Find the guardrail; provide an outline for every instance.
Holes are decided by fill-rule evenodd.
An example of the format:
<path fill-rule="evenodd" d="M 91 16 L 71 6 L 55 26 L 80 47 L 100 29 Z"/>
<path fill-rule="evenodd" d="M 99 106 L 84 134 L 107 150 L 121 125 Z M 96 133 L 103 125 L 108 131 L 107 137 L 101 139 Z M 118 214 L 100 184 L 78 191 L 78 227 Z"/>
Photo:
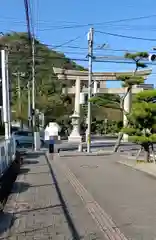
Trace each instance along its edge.
<path fill-rule="evenodd" d="M 2 140 L 4 141 L 0 142 L 0 178 L 2 177 L 5 172 L 11 164 L 15 159 L 16 155 L 16 143 L 14 139 L 12 138 L 8 140 Z"/>

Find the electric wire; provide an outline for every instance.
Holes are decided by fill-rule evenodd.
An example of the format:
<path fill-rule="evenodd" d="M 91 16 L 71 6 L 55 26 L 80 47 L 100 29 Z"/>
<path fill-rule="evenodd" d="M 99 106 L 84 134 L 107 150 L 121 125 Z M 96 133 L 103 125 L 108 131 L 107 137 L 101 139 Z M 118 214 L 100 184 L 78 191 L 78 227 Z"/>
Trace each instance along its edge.
<path fill-rule="evenodd" d="M 105 34 L 103 35 L 108 35 L 116 37 L 124 38 L 136 40 L 150 41 L 154 41 L 155 43 L 156 39 L 152 38 L 146 38 L 133 36 L 129 36 L 120 34 L 113 33 L 102 31 L 95 31 L 98 33 Z"/>
<path fill-rule="evenodd" d="M 71 28 L 84 27 L 105 25 L 110 24 L 114 24 L 122 22 L 129 22 L 139 20 L 147 19 L 151 18 L 156 17 L 156 14 L 154 14 L 152 15 L 142 16 L 138 17 L 128 18 L 116 20 L 112 20 L 103 22 L 95 22 L 83 24 L 80 24 L 76 22 L 72 22 L 62 21 L 62 23 L 71 24 L 69 25 L 53 25 L 52 28 L 60 29 L 61 27 L 62 29 Z M 19 21 L 14 18 L 9 18 L 3 17 L 3 19 L 1 20 L 0 18 L 0 21 L 2 21 L 5 19 L 10 20 L 14 23 L 20 23 L 18 24 L 25 23 L 21 20 Z M 40 23 L 46 23 L 46 24 L 51 21 L 49 20 L 50 21 L 41 20 L 43 21 L 38 21 L 38 25 Z M 43 31 L 45 30 L 47 29 L 43 29 Z M 48 29 L 51 30 L 53 29 Z"/>

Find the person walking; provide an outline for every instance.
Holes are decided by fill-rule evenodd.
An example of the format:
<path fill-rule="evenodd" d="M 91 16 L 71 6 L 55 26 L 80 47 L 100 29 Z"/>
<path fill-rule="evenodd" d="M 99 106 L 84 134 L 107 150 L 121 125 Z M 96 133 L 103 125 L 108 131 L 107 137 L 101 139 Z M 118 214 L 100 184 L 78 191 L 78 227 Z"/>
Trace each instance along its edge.
<path fill-rule="evenodd" d="M 51 156 L 52 161 L 53 160 L 54 150 L 54 136 L 49 136 L 49 153 Z"/>
<path fill-rule="evenodd" d="M 58 141 L 58 137 L 59 139 L 58 133 L 60 129 L 59 125 L 58 124 L 54 122 L 51 122 L 46 126 L 45 131 L 45 140 L 48 145 L 49 154 L 51 157 L 52 160 L 54 155 L 55 149 L 55 143 L 59 142 Z M 58 149 L 58 155 L 60 150 L 61 149 Z"/>
<path fill-rule="evenodd" d="M 45 130 L 45 141 L 48 148 L 49 156 L 50 154 L 51 159 L 53 159 L 54 151 L 54 138 L 52 128 L 51 129 L 50 124 L 48 124 Z"/>

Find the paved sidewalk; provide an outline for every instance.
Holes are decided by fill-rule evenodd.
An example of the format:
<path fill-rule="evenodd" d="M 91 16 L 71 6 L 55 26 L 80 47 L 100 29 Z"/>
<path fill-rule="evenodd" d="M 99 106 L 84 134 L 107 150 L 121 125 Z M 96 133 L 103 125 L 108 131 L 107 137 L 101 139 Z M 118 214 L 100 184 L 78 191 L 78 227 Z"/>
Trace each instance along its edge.
<path fill-rule="evenodd" d="M 13 191 L 11 196 L 7 204 L 3 214 L 0 215 L 0 239 L 6 239 L 8 238 L 12 240 L 16 239 L 20 240 L 42 239 L 40 240 L 49 239 L 71 239 L 72 235 L 69 229 L 63 210 L 62 206 L 57 194 L 55 187 L 54 180 L 53 182 L 48 165 L 44 156 L 39 154 L 29 154 L 25 160 L 22 168 L 21 173 L 18 177 L 17 181 L 15 182 Z"/>
<path fill-rule="evenodd" d="M 38 154 L 32 154 L 30 153 L 24 161 L 24 165 L 22 166 L 20 175 L 14 185 L 13 191 L 7 203 L 3 213 L 0 214 L 0 239 L 19 240 L 45 240 L 49 239 L 68 240 L 78 240 L 82 239 L 89 240 L 93 240 L 97 239 L 100 240 L 105 239 L 99 228 L 95 224 L 88 212 L 85 208 L 81 200 L 77 195 L 73 188 L 69 183 L 62 172 L 50 163 L 44 155 Z"/>

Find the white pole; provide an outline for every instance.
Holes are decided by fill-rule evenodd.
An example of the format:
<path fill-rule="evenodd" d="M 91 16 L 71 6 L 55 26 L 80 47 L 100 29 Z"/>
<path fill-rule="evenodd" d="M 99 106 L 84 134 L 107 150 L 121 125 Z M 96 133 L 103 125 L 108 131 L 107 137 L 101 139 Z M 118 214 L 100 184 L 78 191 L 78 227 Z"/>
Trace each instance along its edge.
<path fill-rule="evenodd" d="M 36 129 L 36 118 L 35 103 L 35 41 L 34 36 L 33 34 L 32 43 L 32 108 L 34 113 L 32 117 L 33 117 L 33 124 L 34 140 L 34 147 L 35 151 L 39 150 L 40 148 L 41 143 L 40 142 L 40 135 L 38 131 Z"/>
<path fill-rule="evenodd" d="M 8 119 L 8 124 L 9 130 L 8 128 L 9 134 L 9 140 L 11 137 L 11 114 L 10 99 L 10 87 L 9 74 L 8 59 L 8 52 L 6 49 L 5 53 L 6 57 L 6 74 L 7 90 L 7 103 Z"/>
<path fill-rule="evenodd" d="M 5 129 L 5 140 L 9 140 L 10 136 L 10 131 L 9 114 L 9 109 L 10 111 L 9 104 L 10 106 L 8 96 L 9 95 L 7 91 L 8 89 L 8 84 L 9 86 L 6 72 L 6 52 L 5 50 L 1 50 L 1 61 L 2 77 L 2 91 L 3 107 L 3 117 Z"/>
<path fill-rule="evenodd" d="M 32 123 L 32 119 L 31 116 L 32 118 L 31 111 L 31 99 L 30 86 L 30 81 L 28 80 L 27 88 L 28 90 L 28 127 L 31 128 L 32 128 L 32 124 L 30 123 Z"/>
<path fill-rule="evenodd" d="M 89 47 L 88 51 L 89 55 L 88 53 L 89 61 L 89 69 L 88 86 L 88 119 L 87 124 L 88 122 L 87 135 L 87 150 L 88 154 L 90 152 L 91 138 L 91 102 L 89 101 L 91 97 L 91 91 L 92 75 L 92 66 L 93 50 L 93 28 L 91 28 L 88 35 L 88 43 Z"/>

